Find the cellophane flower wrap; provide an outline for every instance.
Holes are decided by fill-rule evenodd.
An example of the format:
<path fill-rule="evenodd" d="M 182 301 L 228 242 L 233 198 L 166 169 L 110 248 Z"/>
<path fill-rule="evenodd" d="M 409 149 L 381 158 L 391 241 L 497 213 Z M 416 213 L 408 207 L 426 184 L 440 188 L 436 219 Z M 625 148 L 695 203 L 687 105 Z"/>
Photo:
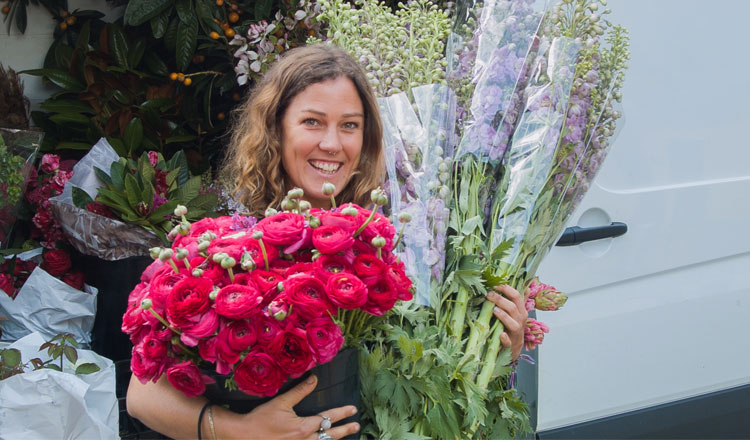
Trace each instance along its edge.
<path fill-rule="evenodd" d="M 396 306 L 390 320 L 373 333 L 362 354 L 363 432 L 377 437 L 412 438 L 509 438 L 531 431 L 524 404 L 512 386 L 509 350 L 501 350 L 502 324 L 492 315 L 494 305 L 483 298 L 494 285 L 508 284 L 525 294 L 527 310 L 557 310 L 567 298 L 549 285 L 542 290 L 533 274 L 555 241 L 602 163 L 617 127 L 620 90 L 628 54 L 626 31 L 606 21 L 606 2 L 597 0 L 565 0 L 554 6 L 531 0 L 459 1 L 448 10 L 424 0 L 402 5 L 394 14 L 377 2 L 357 2 L 357 8 L 335 1 L 322 2 L 329 37 L 359 60 L 380 97 L 392 203 L 426 213 L 422 219 L 415 215 L 408 227 L 420 228 L 404 237 L 405 249 L 399 250 L 408 269 L 415 268 L 416 297 L 432 308 Z M 533 349 L 550 329 L 545 324 L 531 319 L 526 325 L 526 348 Z M 398 32 L 388 30 L 393 17 L 410 16 Z M 430 72 L 425 78 L 410 77 L 409 72 Z M 449 33 L 442 27 L 447 16 L 453 24 Z M 444 48 L 442 55 L 434 56 L 435 48 Z"/>
<path fill-rule="evenodd" d="M 297 378 L 316 365 L 329 362 L 347 342 L 354 345 L 370 317 L 383 316 L 397 301 L 412 299 L 411 282 L 404 272 L 404 266 L 393 253 L 395 229 L 385 215 L 351 204 L 329 210 L 297 210 L 274 213 L 260 220 L 242 216 L 207 218 L 191 224 L 184 221 L 170 235 L 174 240 L 170 249 L 152 248 L 155 260 L 144 272 L 139 283 L 131 293 L 122 326 L 134 344 L 131 369 L 141 382 L 155 381 L 164 374 L 173 386 L 188 396 L 201 395 L 212 381 L 205 369 L 229 376 L 230 382 L 246 394 L 272 397 L 289 378 Z"/>

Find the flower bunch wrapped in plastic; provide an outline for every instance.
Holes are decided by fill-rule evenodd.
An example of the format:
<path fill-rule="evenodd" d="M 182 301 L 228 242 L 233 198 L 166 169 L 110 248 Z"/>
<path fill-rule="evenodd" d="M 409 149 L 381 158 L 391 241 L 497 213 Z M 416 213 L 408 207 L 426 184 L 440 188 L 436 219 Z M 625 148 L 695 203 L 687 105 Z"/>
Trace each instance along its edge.
<path fill-rule="evenodd" d="M 169 235 L 175 240 L 170 248 L 152 248 L 155 260 L 142 275 L 141 281 L 131 293 L 122 326 L 133 342 L 132 372 L 144 383 L 165 374 L 174 387 L 190 396 L 201 395 L 212 380 L 199 369 L 210 369 L 229 377 L 242 392 L 260 396 L 274 395 L 288 378 L 296 378 L 316 365 L 330 361 L 344 344 L 346 336 L 353 344 L 366 328 L 369 317 L 384 315 L 399 300 L 411 300 L 411 283 L 393 252 L 396 239 L 395 229 L 389 220 L 374 209 L 387 202 L 382 190 L 373 191 L 373 211 L 351 204 L 328 210 L 310 209 L 300 189 L 293 189 L 282 205 L 283 212 L 270 212 L 260 221 L 243 216 L 207 218 L 191 224 L 184 220 Z M 184 216 L 186 209 L 178 206 L 174 215 Z"/>

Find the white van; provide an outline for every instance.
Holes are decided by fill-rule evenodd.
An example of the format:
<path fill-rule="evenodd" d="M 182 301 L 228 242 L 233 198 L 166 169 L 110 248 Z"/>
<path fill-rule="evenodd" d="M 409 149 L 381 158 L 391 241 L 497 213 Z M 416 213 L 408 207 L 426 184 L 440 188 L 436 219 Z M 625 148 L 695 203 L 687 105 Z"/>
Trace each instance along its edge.
<path fill-rule="evenodd" d="M 750 128 L 750 55 L 747 20 L 750 15 L 749 0 L 609 0 L 612 21 L 626 26 L 630 30 L 632 55 L 623 93 L 626 122 L 597 179 L 567 226 L 594 227 L 621 221 L 628 227 L 626 235 L 553 249 L 538 272 L 542 280 L 569 294 L 569 301 L 561 311 L 537 314 L 551 329 L 538 353 L 538 395 L 533 388 L 534 372 L 527 367 L 520 372 L 536 418 L 537 438 L 750 438 L 750 138 L 746 129 Z"/>

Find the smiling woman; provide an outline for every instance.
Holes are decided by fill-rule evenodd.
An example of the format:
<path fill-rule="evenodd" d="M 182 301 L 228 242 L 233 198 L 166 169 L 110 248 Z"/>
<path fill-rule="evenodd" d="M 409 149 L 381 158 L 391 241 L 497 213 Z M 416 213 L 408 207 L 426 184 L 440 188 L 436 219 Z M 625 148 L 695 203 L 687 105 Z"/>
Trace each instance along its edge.
<path fill-rule="evenodd" d="M 265 76 L 252 92 L 251 97 L 235 114 L 235 127 L 223 168 L 224 181 L 232 183 L 234 196 L 256 215 L 262 215 L 268 207 L 278 207 L 287 190 L 297 185 L 304 190 L 305 196 L 315 207 L 328 207 L 329 198 L 322 193 L 322 184 L 329 181 L 335 185 L 337 199 L 364 205 L 369 201 L 369 192 L 381 184 L 385 168 L 382 147 L 382 130 L 376 100 L 363 71 L 350 56 L 335 46 L 318 44 L 289 51 Z"/>

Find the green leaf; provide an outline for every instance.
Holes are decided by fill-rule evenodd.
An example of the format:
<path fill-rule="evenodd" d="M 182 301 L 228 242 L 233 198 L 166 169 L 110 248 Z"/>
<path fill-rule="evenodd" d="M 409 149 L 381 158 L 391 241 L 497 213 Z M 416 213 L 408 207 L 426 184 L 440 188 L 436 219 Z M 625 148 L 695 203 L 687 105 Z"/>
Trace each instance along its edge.
<path fill-rule="evenodd" d="M 154 109 L 163 112 L 175 105 L 174 100 L 167 98 L 157 98 L 153 99 L 143 102 L 139 107 L 142 109 Z"/>
<path fill-rule="evenodd" d="M 71 99 L 60 99 L 56 100 L 45 100 L 40 106 L 40 108 L 46 111 L 54 113 L 75 113 L 94 114 L 95 112 L 92 107 L 79 101 Z"/>
<path fill-rule="evenodd" d="M 97 167 L 94 167 L 94 172 L 98 179 L 106 185 L 107 184 L 112 184 L 112 180 L 108 174 L 107 174 L 101 169 Z"/>
<path fill-rule="evenodd" d="M 79 207 L 77 208 L 85 209 L 87 204 L 93 203 L 93 200 L 89 194 L 85 191 L 79 187 L 73 186 L 72 189 L 72 199 L 74 206 Z"/>
<path fill-rule="evenodd" d="M 107 140 L 112 147 L 119 156 L 124 156 L 128 153 L 122 140 L 118 138 L 111 137 L 107 137 Z"/>
<path fill-rule="evenodd" d="M 150 22 L 151 27 L 153 36 L 157 40 L 162 38 L 165 35 L 169 21 L 170 10 L 166 9 L 164 11 L 153 18 Z"/>
<path fill-rule="evenodd" d="M 73 48 L 65 44 L 59 44 L 55 46 L 55 60 L 57 64 L 60 68 L 66 69 L 70 69 L 71 61 L 73 53 Z"/>
<path fill-rule="evenodd" d="M 63 352 L 68 361 L 74 364 L 76 363 L 78 359 L 78 355 L 76 349 L 70 346 L 66 346 L 63 348 Z"/>
<path fill-rule="evenodd" d="M 127 125 L 125 129 L 124 140 L 125 145 L 127 148 L 130 155 L 139 148 L 142 142 L 143 136 L 143 128 L 142 123 L 138 117 L 132 119 Z"/>
<path fill-rule="evenodd" d="M 212 31 L 222 31 L 219 27 L 213 20 L 213 15 L 211 7 L 209 0 L 195 0 L 195 11 L 199 20 L 202 29 L 205 34 L 208 34 Z"/>
<path fill-rule="evenodd" d="M 7 366 L 12 368 L 20 365 L 21 361 L 21 353 L 18 349 L 6 349 L 0 350 L 0 358 Z"/>
<path fill-rule="evenodd" d="M 193 20 L 195 16 L 195 14 L 192 8 L 190 0 L 175 0 L 175 7 L 178 16 L 181 21 L 186 23 Z"/>
<path fill-rule="evenodd" d="M 127 41 L 127 37 L 120 26 L 113 25 L 109 25 L 109 49 L 111 54 L 119 66 L 125 68 L 129 68 L 128 59 L 129 46 Z"/>
<path fill-rule="evenodd" d="M 180 21 L 177 17 L 173 17 L 170 21 L 166 32 L 164 36 L 164 42 L 166 47 L 171 51 L 175 51 L 177 47 L 177 36 L 178 26 Z"/>
<path fill-rule="evenodd" d="M 273 0 L 257 0 L 255 3 L 255 10 L 254 8 L 255 18 L 258 20 L 266 19 L 270 15 L 273 4 Z"/>
<path fill-rule="evenodd" d="M 56 85 L 67 91 L 78 92 L 85 90 L 86 88 L 85 84 L 73 77 L 67 73 L 57 69 L 31 69 L 19 72 L 35 76 L 40 76 L 47 79 Z"/>
<path fill-rule="evenodd" d="M 86 125 L 90 122 L 90 118 L 84 115 L 76 113 L 59 113 L 50 116 L 49 119 L 57 124 L 64 126 L 70 124 L 82 124 Z"/>
<path fill-rule="evenodd" d="M 189 169 L 186 156 L 183 150 L 180 150 L 172 156 L 167 165 L 168 169 L 172 170 L 179 169 L 177 176 L 177 184 L 181 186 L 189 179 Z"/>
<path fill-rule="evenodd" d="M 149 215 L 148 220 L 153 223 L 160 223 L 165 220 L 168 215 L 172 213 L 179 203 L 178 201 L 172 200 L 160 206 Z"/>
<path fill-rule="evenodd" d="M 79 31 L 78 36 L 76 40 L 76 48 L 79 48 L 85 51 L 89 48 L 88 47 L 90 36 L 91 20 L 86 20 L 84 24 L 81 27 Z"/>
<path fill-rule="evenodd" d="M 135 211 L 137 204 L 141 201 L 140 199 L 141 191 L 137 182 L 133 174 L 126 174 L 124 182 L 125 186 L 125 193 L 129 206 Z"/>
<path fill-rule="evenodd" d="M 83 142 L 60 142 L 55 145 L 55 150 L 91 150 L 91 144 Z"/>
<path fill-rule="evenodd" d="M 189 208 L 188 214 L 192 217 L 190 209 L 191 208 L 200 209 L 204 210 L 209 211 L 213 210 L 218 203 L 218 196 L 213 193 L 204 193 L 199 195 L 187 202 L 186 207 Z"/>
<path fill-rule="evenodd" d="M 137 68 L 143 57 L 146 47 L 146 42 L 144 38 L 139 38 L 132 46 L 128 52 L 127 57 L 128 65 L 133 69 Z"/>
<path fill-rule="evenodd" d="M 178 143 L 187 142 L 193 141 L 197 137 L 194 135 L 180 135 L 176 136 L 172 136 L 168 137 L 165 141 L 166 144 Z"/>
<path fill-rule="evenodd" d="M 82 375 L 94 373 L 100 371 L 100 367 L 97 365 L 93 363 L 83 363 L 76 368 L 75 373 L 76 374 L 80 374 Z"/>
<path fill-rule="evenodd" d="M 172 0 L 129 0 L 124 16 L 124 24 L 131 26 L 138 26 L 157 16 L 171 5 Z"/>
<path fill-rule="evenodd" d="M 478 215 L 473 217 L 466 220 L 463 225 L 461 230 L 461 234 L 466 235 L 471 235 L 476 229 L 481 228 L 482 224 L 482 217 Z"/>
<path fill-rule="evenodd" d="M 119 102 L 124 105 L 129 105 L 130 101 L 123 91 L 117 89 L 112 92 L 112 96 Z"/>
<path fill-rule="evenodd" d="M 113 187 L 119 190 L 124 190 L 124 181 L 125 175 L 127 171 L 124 164 L 118 161 L 116 161 L 111 164 L 110 171 L 110 176 Z"/>
<path fill-rule="evenodd" d="M 194 54 L 197 43 L 197 35 L 198 25 L 195 15 L 191 15 L 189 20 L 185 21 L 180 20 L 177 29 L 176 63 L 178 71 L 187 71 L 190 62 Z"/>
<path fill-rule="evenodd" d="M 143 57 L 143 61 L 147 70 L 154 75 L 166 77 L 169 73 L 168 66 L 164 62 L 155 52 L 151 50 L 147 50 Z"/>
<path fill-rule="evenodd" d="M 192 199 L 198 196 L 200 190 L 201 184 L 201 180 L 200 176 L 196 176 L 191 178 L 184 184 L 180 186 L 174 196 L 169 198 L 173 198 L 179 202 L 183 203 Z"/>
<path fill-rule="evenodd" d="M 141 199 L 146 202 L 150 211 L 153 207 L 153 201 L 155 193 L 154 186 L 149 182 L 147 181 L 143 183 L 145 187 L 143 190 L 141 195 Z"/>
<path fill-rule="evenodd" d="M 144 157 L 147 153 L 144 152 L 139 162 L 138 170 L 141 176 L 141 181 L 145 183 L 150 183 L 154 181 L 155 174 L 154 169 L 151 165 L 147 157 Z M 149 200 L 147 197 L 143 200 Z M 153 194 L 152 194 L 150 198 L 153 198 Z"/>
<path fill-rule="evenodd" d="M 57 371 L 62 371 L 59 365 L 53 364 L 54 363 L 49 363 L 44 366 L 44 368 L 49 369 L 51 369 Z"/>

